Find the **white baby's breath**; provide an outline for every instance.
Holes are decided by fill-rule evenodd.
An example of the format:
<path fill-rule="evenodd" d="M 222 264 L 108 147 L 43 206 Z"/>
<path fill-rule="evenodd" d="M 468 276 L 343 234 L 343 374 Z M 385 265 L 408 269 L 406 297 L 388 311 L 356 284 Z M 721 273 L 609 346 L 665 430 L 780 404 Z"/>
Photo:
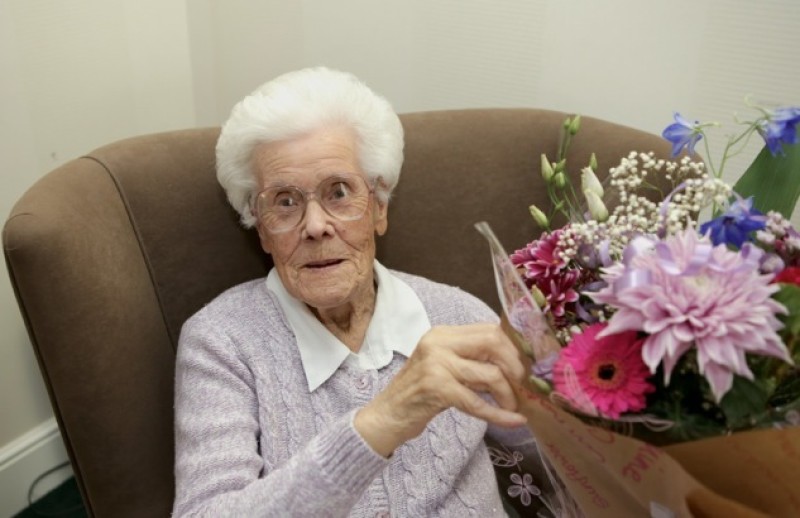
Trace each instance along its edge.
<path fill-rule="evenodd" d="M 703 162 L 694 162 L 688 156 L 676 161 L 656 159 L 654 154 L 631 151 L 617 166 L 610 169 L 607 181 L 611 197 L 618 200 L 606 221 L 589 220 L 584 222 L 573 222 L 563 230 L 559 244 L 564 260 L 581 260 L 578 254 L 581 247 L 597 250 L 602 246 L 607 250 L 610 258 L 617 260 L 633 235 L 666 233 L 673 234 L 691 226 L 696 226 L 698 214 L 705 208 L 731 196 L 730 186 L 707 173 Z M 647 181 L 647 177 L 666 176 L 672 185 L 672 196 L 666 201 L 658 204 L 647 197 L 663 199 L 670 194 L 659 191 L 656 187 Z"/>

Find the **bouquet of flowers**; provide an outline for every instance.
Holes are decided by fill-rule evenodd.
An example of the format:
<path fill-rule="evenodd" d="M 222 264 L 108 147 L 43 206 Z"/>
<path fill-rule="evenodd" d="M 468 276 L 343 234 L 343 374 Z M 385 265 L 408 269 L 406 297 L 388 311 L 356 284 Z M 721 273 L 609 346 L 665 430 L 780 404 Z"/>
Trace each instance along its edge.
<path fill-rule="evenodd" d="M 782 108 L 747 122 L 745 131 L 729 141 L 719 169 L 708 171 L 704 162 L 692 159 L 693 149 L 708 125 L 689 123 L 678 114 L 663 135 L 673 142 L 674 157 L 687 148 L 690 154 L 677 161 L 656 160 L 651 154 L 632 152 L 610 171 L 608 181 L 618 203 L 610 212 L 603 200 L 608 189 L 598 179 L 591 163 L 581 171 L 582 203 L 564 181 L 565 161 L 559 156 L 553 164 L 542 156 L 542 168 L 555 211 L 563 211 L 571 220 L 563 227 L 550 231 L 510 256 L 565 347 L 537 364 L 540 385 L 553 389 L 561 399 L 585 415 L 618 420 L 623 416 L 647 416 L 645 422 L 656 423 L 667 443 L 800 419 L 800 380 L 798 334 L 800 322 L 800 235 L 781 212 L 754 207 L 754 196 L 745 198 L 722 180 L 722 167 L 738 145 L 757 132 L 765 137 L 767 152 L 751 176 L 790 160 L 783 148 L 796 144 L 800 108 Z M 673 185 L 658 203 L 643 195 L 656 187 L 647 180 L 661 174 Z M 577 133 L 579 118 L 567 120 L 563 150 Z M 546 227 L 550 219 L 538 208 L 530 207 L 537 220 Z M 712 219 L 701 224 L 696 219 L 706 208 L 712 209 Z M 796 188 L 788 202 L 782 206 L 793 208 L 798 196 Z M 800 180 L 799 162 L 793 175 Z"/>
<path fill-rule="evenodd" d="M 592 510 L 606 509 L 609 500 L 602 494 L 631 492 L 630 482 L 642 483 L 649 468 L 657 464 L 660 475 L 652 475 L 652 483 L 672 472 L 673 492 L 718 498 L 693 471 L 689 475 L 681 458 L 665 456 L 656 446 L 734 435 L 724 448 L 743 449 L 738 432 L 800 426 L 800 235 L 788 220 L 800 194 L 800 150 L 797 127 L 800 108 L 785 107 L 772 110 L 751 106 L 758 116 L 740 123 L 744 131 L 729 138 L 718 166 L 708 157 L 705 162 L 694 156 L 695 147 L 716 124 L 691 123 L 678 114 L 662 135 L 673 144 L 673 160 L 662 160 L 647 152 L 631 152 L 600 182 L 594 157 L 581 171 L 580 189 L 569 183 L 564 155 L 573 138 L 579 138 L 580 116 L 565 120 L 558 157 L 542 157 L 542 172 L 552 204 L 548 214 L 533 205 L 530 213 L 544 230 L 540 237 L 510 255 L 511 267 L 522 277 L 527 294 L 506 287 L 505 311 L 514 332 L 525 337 L 523 348 L 533 361 L 529 398 L 537 402 L 530 415 L 538 420 L 558 416 L 551 424 L 577 439 L 568 447 L 588 449 L 576 459 L 568 454 L 556 434 L 539 441 L 569 489 L 579 488 Z M 734 187 L 723 181 L 724 166 L 757 133 L 766 146 Z M 591 474 L 600 458 L 613 467 L 624 490 Z M 800 466 L 800 436 L 794 431 L 783 452 Z M 776 453 L 751 451 L 746 454 L 761 463 Z M 660 492 L 641 489 L 651 496 L 651 514 Z M 551 221 L 560 218 L 567 223 L 551 229 Z M 497 278 L 504 277 L 495 255 Z M 645 442 L 622 440 L 627 434 Z"/>

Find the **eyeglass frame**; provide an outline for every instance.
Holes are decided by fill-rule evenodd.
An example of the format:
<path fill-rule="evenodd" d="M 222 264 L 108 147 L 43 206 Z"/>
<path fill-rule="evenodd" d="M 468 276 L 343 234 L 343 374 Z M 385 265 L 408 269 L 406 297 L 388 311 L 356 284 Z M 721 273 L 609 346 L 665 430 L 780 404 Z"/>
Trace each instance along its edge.
<path fill-rule="evenodd" d="M 307 191 L 295 185 L 287 184 L 278 184 L 269 186 L 254 194 L 251 199 L 251 211 L 260 225 L 262 219 L 258 209 L 258 200 L 260 196 L 268 190 L 282 187 L 294 189 L 302 194 L 304 202 L 303 210 L 297 222 L 292 226 L 284 230 L 275 231 L 269 228 L 265 224 L 264 228 L 271 234 L 283 234 L 297 229 L 305 218 L 310 201 L 315 200 L 325 213 L 336 220 L 344 222 L 355 221 L 362 219 L 368 210 L 369 202 L 360 216 L 350 219 L 344 219 L 331 213 L 326 207 L 324 203 L 320 202 L 318 198 L 318 191 L 323 184 L 333 179 L 340 178 L 355 178 L 362 182 L 367 188 L 367 198 L 375 194 L 376 187 L 374 181 L 370 182 L 361 175 L 356 173 L 337 173 L 322 179 L 313 190 Z"/>

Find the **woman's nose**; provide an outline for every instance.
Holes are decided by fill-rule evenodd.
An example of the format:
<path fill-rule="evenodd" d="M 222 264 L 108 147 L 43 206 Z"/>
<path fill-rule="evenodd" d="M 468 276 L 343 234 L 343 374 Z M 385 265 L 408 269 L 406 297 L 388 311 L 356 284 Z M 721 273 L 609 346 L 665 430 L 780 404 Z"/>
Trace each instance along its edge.
<path fill-rule="evenodd" d="M 303 224 L 304 229 L 304 234 L 308 237 L 315 238 L 319 238 L 332 232 L 331 216 L 325 211 L 317 200 L 313 199 L 308 201 L 306 208 Z"/>

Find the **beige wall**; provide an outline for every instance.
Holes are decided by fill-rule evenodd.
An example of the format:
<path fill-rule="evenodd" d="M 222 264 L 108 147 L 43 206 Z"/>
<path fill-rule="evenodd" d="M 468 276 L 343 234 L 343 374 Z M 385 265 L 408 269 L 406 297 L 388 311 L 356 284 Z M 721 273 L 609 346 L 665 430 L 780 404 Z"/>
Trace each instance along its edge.
<path fill-rule="evenodd" d="M 72 2 L 48 0 L 0 0 L 0 212 L 4 218 L 17 198 L 40 176 L 57 165 L 105 143 L 136 134 L 195 125 L 190 55 L 185 3 L 156 0 L 79 0 Z M 7 276 L 1 275 L 0 283 L 0 447 L 33 428 L 52 415 Z"/>
<path fill-rule="evenodd" d="M 683 0 L 643 2 L 639 0 L 378 0 L 292 0 L 226 0 L 190 2 L 190 27 L 198 120 L 207 125 L 223 121 L 233 103 L 267 78 L 298 67 L 322 64 L 352 71 L 390 99 L 399 112 L 477 106 L 537 106 L 592 115 L 658 133 L 669 123 L 675 110 L 695 119 L 731 123 L 734 112 L 744 112 L 743 98 L 750 94 L 767 103 L 800 103 L 800 69 L 794 65 L 800 56 L 800 3 L 792 0 L 769 0 L 757 3 L 744 0 Z M 732 176 L 738 174 L 761 145 L 755 138 L 750 149 L 729 170 Z M 711 144 L 716 157 L 727 133 L 721 131 Z"/>
<path fill-rule="evenodd" d="M 7 214 L 14 200 L 42 174 L 68 159 L 107 142 L 139 133 L 221 123 L 236 100 L 269 77 L 302 66 L 324 64 L 353 71 L 390 99 L 399 111 L 481 106 L 533 106 L 585 113 L 659 133 L 676 109 L 695 119 L 728 121 L 747 93 L 769 102 L 800 104 L 800 70 L 797 66 L 800 43 L 800 4 L 793 0 L 724 0 L 643 2 L 639 0 L 297 0 L 0 0 L 0 213 Z M 49 417 L 50 412 L 7 278 L 0 276 L 0 447 Z"/>

